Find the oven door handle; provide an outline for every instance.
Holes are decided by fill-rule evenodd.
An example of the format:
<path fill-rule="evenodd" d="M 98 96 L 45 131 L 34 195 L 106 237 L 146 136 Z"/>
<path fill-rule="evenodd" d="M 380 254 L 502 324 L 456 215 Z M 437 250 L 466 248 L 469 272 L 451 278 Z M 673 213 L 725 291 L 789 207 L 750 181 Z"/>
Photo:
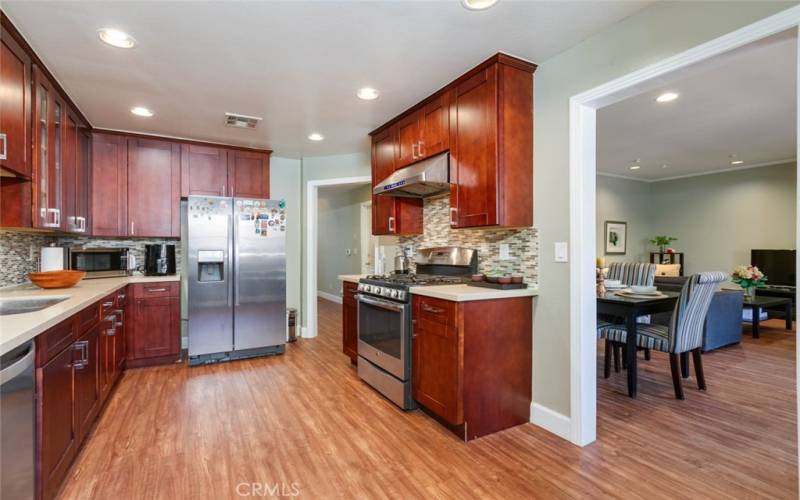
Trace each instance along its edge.
<path fill-rule="evenodd" d="M 373 298 L 358 294 L 356 299 L 360 302 L 382 308 L 388 310 L 396 312 L 403 312 L 405 307 L 403 304 L 398 304 L 391 302 L 383 300 Z"/>

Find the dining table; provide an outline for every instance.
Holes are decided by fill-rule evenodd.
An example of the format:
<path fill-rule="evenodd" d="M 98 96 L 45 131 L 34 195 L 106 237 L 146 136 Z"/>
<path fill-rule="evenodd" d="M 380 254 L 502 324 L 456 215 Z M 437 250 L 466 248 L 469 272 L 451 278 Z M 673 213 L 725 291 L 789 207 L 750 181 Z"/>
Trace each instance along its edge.
<path fill-rule="evenodd" d="M 621 294 L 613 290 L 608 290 L 597 296 L 597 316 L 612 317 L 623 320 L 627 330 L 625 355 L 626 357 L 628 393 L 631 398 L 635 398 L 637 394 L 637 345 L 636 340 L 637 334 L 638 318 L 654 314 L 673 311 L 680 292 L 670 291 L 663 291 L 651 297 L 640 295 L 633 296 L 628 294 Z"/>

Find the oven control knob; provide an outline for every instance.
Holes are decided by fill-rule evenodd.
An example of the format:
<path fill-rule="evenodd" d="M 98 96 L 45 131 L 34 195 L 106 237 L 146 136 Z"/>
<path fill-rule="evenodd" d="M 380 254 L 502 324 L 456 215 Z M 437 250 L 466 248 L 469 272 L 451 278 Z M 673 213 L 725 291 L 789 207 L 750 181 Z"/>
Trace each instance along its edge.
<path fill-rule="evenodd" d="M 391 297 L 393 298 L 397 298 L 398 296 L 398 290 L 394 289 L 392 290 L 391 291 Z"/>
<path fill-rule="evenodd" d="M 381 287 L 380 294 L 383 296 L 389 296 L 390 291 L 389 290 L 389 289 L 385 287 Z"/>
<path fill-rule="evenodd" d="M 404 291 L 397 291 L 397 299 L 401 300 L 405 300 L 406 294 L 406 292 Z"/>
<path fill-rule="evenodd" d="M 367 292 L 371 292 L 372 286 L 370 285 L 364 285 L 363 291 Z"/>

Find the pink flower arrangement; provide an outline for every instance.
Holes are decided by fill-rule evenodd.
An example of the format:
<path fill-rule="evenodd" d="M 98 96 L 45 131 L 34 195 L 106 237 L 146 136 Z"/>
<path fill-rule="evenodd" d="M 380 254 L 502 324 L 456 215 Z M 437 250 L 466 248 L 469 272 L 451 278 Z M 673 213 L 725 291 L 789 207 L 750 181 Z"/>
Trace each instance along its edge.
<path fill-rule="evenodd" d="M 763 272 L 758 269 L 758 267 L 751 265 L 746 266 L 740 265 L 735 268 L 732 274 L 732 281 L 738 284 L 745 289 L 763 286 L 766 283 L 767 279 Z"/>

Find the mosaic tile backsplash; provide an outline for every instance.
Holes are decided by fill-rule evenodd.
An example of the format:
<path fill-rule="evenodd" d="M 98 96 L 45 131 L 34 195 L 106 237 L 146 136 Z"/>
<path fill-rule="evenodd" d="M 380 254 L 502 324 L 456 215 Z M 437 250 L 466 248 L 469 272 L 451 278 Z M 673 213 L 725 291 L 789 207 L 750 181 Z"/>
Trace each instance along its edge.
<path fill-rule="evenodd" d="M 38 270 L 40 255 L 40 248 L 56 242 L 56 238 L 49 234 L 30 232 L 0 231 L 0 287 L 28 282 L 27 274 Z"/>
<path fill-rule="evenodd" d="M 52 245 L 64 247 L 72 247 L 83 246 L 104 248 L 108 247 L 113 248 L 125 247 L 130 248 L 136 257 L 138 267 L 142 266 L 144 261 L 144 245 L 153 243 L 157 244 L 164 243 L 176 245 L 176 268 L 181 269 L 181 253 L 180 240 L 174 239 L 114 239 L 110 238 L 102 239 L 90 237 L 65 235 L 56 235 L 40 233 L 11 231 L 2 230 L 0 234 L 0 287 L 27 282 L 27 273 L 38 271 L 40 247 Z"/>
<path fill-rule="evenodd" d="M 432 199 L 426 199 L 423 206 L 424 235 L 400 237 L 399 241 L 402 246 L 411 246 L 416 253 L 416 249 L 443 246 L 459 246 L 478 250 L 480 272 L 484 273 L 496 270 L 514 274 L 522 274 L 526 282 L 534 285 L 538 283 L 538 242 L 537 231 L 534 227 L 518 229 L 451 229 L 449 221 L 450 206 L 448 197 Z M 500 243 L 508 243 L 511 260 L 499 260 L 499 247 Z"/>

